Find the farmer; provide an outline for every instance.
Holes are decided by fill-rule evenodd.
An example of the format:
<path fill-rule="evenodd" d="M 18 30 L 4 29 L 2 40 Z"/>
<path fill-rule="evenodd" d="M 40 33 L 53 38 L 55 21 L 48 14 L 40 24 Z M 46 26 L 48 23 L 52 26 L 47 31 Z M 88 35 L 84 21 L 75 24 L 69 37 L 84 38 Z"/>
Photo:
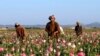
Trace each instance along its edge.
<path fill-rule="evenodd" d="M 47 24 L 45 30 L 48 34 L 48 36 L 58 38 L 58 37 L 60 33 L 60 28 L 58 23 L 56 22 L 55 21 L 55 17 L 56 16 L 53 15 L 49 16 L 50 23 L 49 21 Z"/>
<path fill-rule="evenodd" d="M 25 35 L 25 30 L 24 29 L 20 24 L 16 23 L 15 26 L 17 37 L 19 40 L 23 42 Z"/>
<path fill-rule="evenodd" d="M 80 36 L 82 33 L 82 26 L 78 23 L 80 22 L 76 22 L 75 31 L 77 36 Z"/>

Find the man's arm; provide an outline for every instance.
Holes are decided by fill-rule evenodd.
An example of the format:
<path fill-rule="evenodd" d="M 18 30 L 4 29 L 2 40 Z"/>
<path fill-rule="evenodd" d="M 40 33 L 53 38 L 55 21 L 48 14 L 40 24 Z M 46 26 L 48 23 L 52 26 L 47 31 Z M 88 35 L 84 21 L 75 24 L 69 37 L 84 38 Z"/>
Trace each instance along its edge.
<path fill-rule="evenodd" d="M 81 34 L 83 30 L 81 25 L 80 28 Z"/>
<path fill-rule="evenodd" d="M 75 26 L 75 31 L 77 31 L 77 26 Z"/>
<path fill-rule="evenodd" d="M 57 31 L 54 32 L 56 33 L 60 33 L 60 27 L 58 23 L 56 22 Z"/>
<path fill-rule="evenodd" d="M 21 34 L 24 38 L 25 34 L 25 30 L 22 26 L 21 30 Z"/>
<path fill-rule="evenodd" d="M 45 31 L 48 32 L 49 24 L 48 22 L 45 28 Z"/>

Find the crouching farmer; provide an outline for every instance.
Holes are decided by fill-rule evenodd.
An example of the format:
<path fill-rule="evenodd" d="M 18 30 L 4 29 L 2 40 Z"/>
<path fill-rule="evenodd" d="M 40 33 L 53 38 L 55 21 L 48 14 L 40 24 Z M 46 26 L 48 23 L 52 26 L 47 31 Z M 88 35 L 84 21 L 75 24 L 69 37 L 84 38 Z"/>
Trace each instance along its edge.
<path fill-rule="evenodd" d="M 20 41 L 20 42 L 24 42 L 23 41 L 25 37 L 25 30 L 24 29 L 20 24 L 16 23 L 15 26 L 17 37 Z"/>
<path fill-rule="evenodd" d="M 77 36 L 83 35 L 82 34 L 82 26 L 78 23 L 80 22 L 76 22 L 75 31 Z"/>

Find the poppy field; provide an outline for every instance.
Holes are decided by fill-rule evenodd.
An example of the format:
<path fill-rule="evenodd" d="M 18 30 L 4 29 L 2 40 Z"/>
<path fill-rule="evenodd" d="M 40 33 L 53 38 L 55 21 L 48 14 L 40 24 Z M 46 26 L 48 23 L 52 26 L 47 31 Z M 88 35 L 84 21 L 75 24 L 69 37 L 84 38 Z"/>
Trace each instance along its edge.
<path fill-rule="evenodd" d="M 71 30 L 67 29 L 64 29 L 65 34 L 61 34 L 58 39 L 52 37 L 48 37 L 47 33 L 43 30 L 45 29 L 33 29 L 29 30 L 26 30 L 26 36 L 24 41 L 21 41 L 17 38 L 15 30 L 1 30 L 0 33 L 0 56 L 73 56 L 71 55 L 76 56 L 78 56 L 78 53 L 81 48 L 83 53 L 84 51 L 85 55 L 86 56 L 99 56 L 100 54 L 100 32 L 99 28 L 98 30 L 90 29 L 92 30 L 87 30 L 83 31 L 83 34 L 81 36 L 77 37 L 74 31 L 70 29 Z"/>

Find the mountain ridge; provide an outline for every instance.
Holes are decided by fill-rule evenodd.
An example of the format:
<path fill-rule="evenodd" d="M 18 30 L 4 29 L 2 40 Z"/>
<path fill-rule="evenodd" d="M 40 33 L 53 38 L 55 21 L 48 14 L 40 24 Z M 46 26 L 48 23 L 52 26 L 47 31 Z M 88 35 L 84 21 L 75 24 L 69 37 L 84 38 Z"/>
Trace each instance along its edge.
<path fill-rule="evenodd" d="M 82 24 L 83 27 L 93 27 L 100 28 L 100 22 L 92 22 L 94 23 L 87 24 L 83 25 L 85 24 Z M 45 28 L 45 25 L 23 25 L 21 26 L 28 27 L 32 27 L 41 28 Z M 14 28 L 14 25 L 0 25 L 0 29 L 2 27 L 10 28 Z M 69 27 L 74 27 L 76 25 L 74 24 L 72 25 L 60 25 L 64 28 Z"/>

